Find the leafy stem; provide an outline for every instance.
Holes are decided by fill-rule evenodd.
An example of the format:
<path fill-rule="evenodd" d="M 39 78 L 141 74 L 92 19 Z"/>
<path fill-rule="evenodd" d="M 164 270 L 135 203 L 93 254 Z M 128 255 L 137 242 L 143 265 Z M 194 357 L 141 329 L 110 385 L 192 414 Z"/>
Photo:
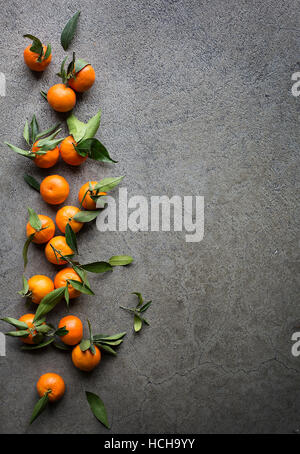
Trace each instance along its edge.
<path fill-rule="evenodd" d="M 142 296 L 141 293 L 137 292 L 133 292 L 138 298 L 138 302 L 135 308 L 130 308 L 122 306 L 119 307 L 133 314 L 134 316 L 134 330 L 135 332 L 139 332 L 141 330 L 143 323 L 149 326 L 149 322 L 141 315 L 149 308 L 153 301 L 149 301 L 144 304 L 144 301 Z"/>
<path fill-rule="evenodd" d="M 26 34 L 22 37 L 28 38 L 32 40 L 32 44 L 30 48 L 31 51 L 38 54 L 38 58 L 37 61 L 41 63 L 41 62 L 45 60 L 50 56 L 51 52 L 51 46 L 52 45 L 48 44 L 45 52 L 44 53 L 44 48 L 41 41 L 36 37 L 30 34 Z"/>
<path fill-rule="evenodd" d="M 23 136 L 26 142 L 30 149 L 28 150 L 22 149 L 11 144 L 7 142 L 3 142 L 11 149 L 15 152 L 19 154 L 28 158 L 33 159 L 37 156 L 41 156 L 45 155 L 48 151 L 52 150 L 64 139 L 55 139 L 56 135 L 62 130 L 59 129 L 60 123 L 56 124 L 45 130 L 39 132 L 39 126 L 35 115 L 33 115 L 30 123 L 26 120 L 23 132 Z M 32 150 L 33 144 L 38 141 L 38 148 L 34 153 Z"/>
<path fill-rule="evenodd" d="M 114 348 L 122 344 L 124 336 L 126 335 L 126 332 L 123 332 L 112 335 L 96 334 L 93 335 L 91 325 L 89 320 L 87 320 L 88 325 L 89 329 L 89 339 L 83 339 L 80 344 L 80 348 L 83 352 L 89 349 L 91 353 L 95 354 L 95 345 L 106 352 L 116 356 L 117 354 Z"/>
<path fill-rule="evenodd" d="M 34 321 L 33 326 L 29 328 L 27 324 L 16 319 L 10 317 L 2 318 L 2 320 L 8 323 L 16 328 L 16 331 L 11 331 L 6 333 L 6 335 L 14 337 L 26 338 L 30 335 L 33 339 L 34 345 L 30 345 L 22 346 L 22 350 L 34 350 L 39 349 L 45 347 L 49 345 L 55 340 L 55 336 L 63 336 L 69 333 L 65 326 L 60 328 L 56 328 L 50 324 L 47 324 L 44 317 L 42 317 Z"/>

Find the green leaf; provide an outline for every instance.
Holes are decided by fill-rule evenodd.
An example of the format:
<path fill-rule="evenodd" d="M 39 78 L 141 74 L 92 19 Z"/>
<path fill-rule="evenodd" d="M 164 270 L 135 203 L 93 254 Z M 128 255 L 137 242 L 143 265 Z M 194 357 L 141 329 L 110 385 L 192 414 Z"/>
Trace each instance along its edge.
<path fill-rule="evenodd" d="M 140 312 L 144 312 L 149 308 L 152 303 L 152 301 L 148 301 L 145 305 L 140 308 Z"/>
<path fill-rule="evenodd" d="M 28 337 L 29 335 L 28 328 L 27 326 L 27 330 L 12 331 L 10 332 L 5 333 L 5 335 L 15 337 Z"/>
<path fill-rule="evenodd" d="M 41 152 L 45 152 L 53 150 L 63 141 L 63 138 L 59 138 L 54 140 L 49 138 L 45 138 L 40 140 L 38 145 L 39 147 L 39 149 L 37 153 L 40 154 Z M 54 134 L 56 134 L 60 131 L 58 131 Z"/>
<path fill-rule="evenodd" d="M 91 392 L 86 391 L 86 396 L 90 407 L 94 415 L 105 427 L 109 429 L 110 428 L 109 426 L 106 409 L 104 404 L 100 397 L 95 394 Z"/>
<path fill-rule="evenodd" d="M 48 393 L 47 391 L 38 401 L 35 406 L 30 420 L 30 424 L 32 424 L 35 419 L 40 415 L 45 408 L 49 400 Z"/>
<path fill-rule="evenodd" d="M 112 159 L 109 154 L 105 146 L 97 139 L 93 138 L 94 139 L 86 139 L 92 141 L 91 146 L 89 153 L 89 157 L 94 160 L 101 162 L 117 163 L 118 161 Z"/>
<path fill-rule="evenodd" d="M 47 101 L 47 93 L 43 91 L 40 91 L 41 96 L 45 98 Z"/>
<path fill-rule="evenodd" d="M 43 147 L 48 141 L 53 140 L 62 129 L 63 128 L 58 128 L 56 129 L 50 133 L 49 132 L 45 138 L 44 135 L 45 130 L 41 132 L 43 138 L 40 138 L 38 144 L 39 147 Z M 53 129 L 53 126 L 52 128 L 49 129 Z"/>
<path fill-rule="evenodd" d="M 115 356 L 117 356 L 117 354 L 110 346 L 103 344 L 100 342 L 95 342 L 95 345 L 109 353 Z"/>
<path fill-rule="evenodd" d="M 22 283 L 23 287 L 22 290 L 17 292 L 19 294 L 24 297 L 25 296 L 29 296 L 30 294 L 28 282 L 24 275 L 22 275 Z"/>
<path fill-rule="evenodd" d="M 36 321 L 52 310 L 61 299 L 63 296 L 65 289 L 65 287 L 60 287 L 47 294 L 41 301 L 35 314 L 34 321 Z"/>
<path fill-rule="evenodd" d="M 40 192 L 40 185 L 35 178 L 29 175 L 25 174 L 24 177 L 24 179 L 26 183 L 37 191 Z"/>
<path fill-rule="evenodd" d="M 148 321 L 144 318 L 140 316 L 140 317 L 142 321 L 143 322 L 147 325 L 149 326 L 150 325 Z"/>
<path fill-rule="evenodd" d="M 38 40 L 40 39 L 31 34 L 25 34 L 22 36 L 30 39 L 33 41 L 39 42 L 42 46 L 42 44 L 40 40 Z"/>
<path fill-rule="evenodd" d="M 109 260 L 110 265 L 115 266 L 124 266 L 129 264 L 132 263 L 133 259 L 131 256 L 124 255 L 120 255 L 118 256 L 112 256 Z"/>
<path fill-rule="evenodd" d="M 93 220 L 97 217 L 101 210 L 97 210 L 93 211 L 80 211 L 73 216 L 73 218 L 75 221 L 84 223 L 89 222 Z"/>
<path fill-rule="evenodd" d="M 98 130 L 100 125 L 101 115 L 101 110 L 99 110 L 96 115 L 95 115 L 88 121 L 86 125 L 86 129 L 85 133 L 83 137 L 83 140 L 88 139 L 90 139 L 94 137 Z"/>
<path fill-rule="evenodd" d="M 32 227 L 33 228 L 38 231 L 40 231 L 42 227 L 42 223 L 38 216 L 33 209 L 32 209 L 28 207 L 29 218 L 29 222 Z"/>
<path fill-rule="evenodd" d="M 35 321 L 35 327 L 39 326 L 44 323 L 45 323 L 46 319 L 44 316 L 43 318 L 41 318 L 37 321 Z M 51 325 L 49 325 L 52 327 L 53 330 L 55 328 Z"/>
<path fill-rule="evenodd" d="M 66 335 L 70 332 L 66 329 L 66 326 L 63 327 L 59 328 L 55 331 L 55 333 L 56 335 L 61 337 Z"/>
<path fill-rule="evenodd" d="M 94 138 L 87 138 L 89 139 L 84 139 L 79 142 L 76 146 L 75 148 L 78 153 L 84 153 L 84 155 L 87 155 L 92 159 L 102 162 L 106 162 L 117 163 L 118 161 L 113 160 L 110 156 L 106 148 L 105 147 L 98 139 Z"/>
<path fill-rule="evenodd" d="M 67 245 L 74 251 L 78 254 L 78 250 L 77 243 L 76 235 L 72 228 L 70 224 L 69 223 L 66 225 L 65 232 L 65 236 Z"/>
<path fill-rule="evenodd" d="M 74 114 L 71 114 L 67 119 L 67 123 L 70 135 L 72 135 L 75 141 L 78 142 L 83 138 L 86 131 L 86 124 L 80 121 L 76 118 Z"/>
<path fill-rule="evenodd" d="M 121 340 L 100 340 L 102 341 L 98 340 L 97 342 L 99 342 L 104 345 L 113 346 L 119 346 L 123 341 L 123 339 L 119 339 Z"/>
<path fill-rule="evenodd" d="M 119 176 L 121 177 L 111 177 L 102 179 L 101 181 L 94 186 L 94 190 L 100 191 L 103 192 L 108 192 L 118 185 L 122 180 L 123 180 L 124 176 Z"/>
<path fill-rule="evenodd" d="M 31 131 L 31 139 L 32 143 L 34 143 L 36 139 L 36 137 L 39 131 L 39 127 L 37 122 L 36 117 L 37 116 L 33 115 L 30 125 Z"/>
<path fill-rule="evenodd" d="M 142 326 L 142 322 L 141 318 L 137 315 L 135 313 L 134 318 L 134 330 L 135 332 L 139 332 L 141 330 Z"/>
<path fill-rule="evenodd" d="M 28 145 L 30 145 L 30 133 L 28 121 L 26 120 L 25 126 L 24 127 L 23 136 Z"/>
<path fill-rule="evenodd" d="M 82 59 L 77 59 L 76 58 L 74 67 L 75 71 L 75 74 L 79 72 L 82 69 L 89 64 L 89 63 L 85 61 Z"/>
<path fill-rule="evenodd" d="M 132 294 L 135 294 L 138 298 L 138 303 L 136 307 L 138 307 L 142 305 L 144 300 L 143 299 L 142 294 L 138 292 L 132 292 Z"/>
<path fill-rule="evenodd" d="M 93 340 L 100 341 L 108 341 L 112 340 L 112 341 L 121 339 L 128 333 L 124 332 L 123 332 L 113 335 L 105 335 L 99 334 L 93 335 Z"/>
<path fill-rule="evenodd" d="M 36 37 L 30 34 L 26 34 L 22 36 L 31 39 L 33 42 L 31 47 L 30 50 L 35 53 L 39 54 L 38 62 L 39 61 L 41 61 L 41 58 L 43 54 L 43 46 L 40 40 Z"/>
<path fill-rule="evenodd" d="M 23 257 L 24 265 L 24 269 L 26 268 L 28 261 L 28 250 L 29 246 L 32 241 L 34 237 L 35 233 L 32 233 L 27 239 L 24 245 L 22 253 Z"/>
<path fill-rule="evenodd" d="M 69 279 L 68 282 L 69 283 L 71 284 L 73 288 L 79 291 L 84 294 L 90 295 L 94 295 L 94 293 L 87 285 L 82 283 L 78 281 Z"/>
<path fill-rule="evenodd" d="M 15 152 L 23 156 L 27 157 L 31 159 L 35 157 L 35 153 L 33 153 L 29 151 L 21 149 L 20 148 L 13 145 L 7 142 L 3 142 L 7 145 Z"/>
<path fill-rule="evenodd" d="M 91 345 L 91 341 L 88 339 L 84 339 L 79 343 L 81 351 L 83 351 L 83 352 L 89 349 Z"/>
<path fill-rule="evenodd" d="M 112 267 L 109 263 L 102 261 L 98 262 L 93 262 L 88 264 L 82 265 L 80 267 L 89 272 L 96 273 L 101 273 L 109 271 L 113 270 L 112 269 Z"/>
<path fill-rule="evenodd" d="M 93 354 L 95 354 L 95 350 L 96 349 L 92 348 L 93 344 L 93 338 L 91 324 L 88 318 L 87 320 L 89 331 L 89 338 L 91 346 L 90 347 Z"/>
<path fill-rule="evenodd" d="M 73 265 L 72 266 L 72 267 L 77 274 L 78 274 L 82 281 L 84 285 L 90 287 L 89 282 L 87 277 L 87 273 L 86 270 L 81 269 L 79 266 Z"/>
<path fill-rule="evenodd" d="M 68 286 L 66 286 L 65 289 L 64 295 L 67 305 L 68 308 L 69 306 L 69 298 L 70 300 L 69 295 Z"/>
<path fill-rule="evenodd" d="M 35 328 L 38 333 L 45 334 L 53 330 L 52 329 L 50 326 L 49 326 L 45 324 L 41 324 Z"/>
<path fill-rule="evenodd" d="M 48 339 L 43 342 L 40 343 L 36 345 L 28 346 L 30 345 L 25 345 L 21 347 L 21 350 L 25 350 L 29 351 L 39 349 L 45 347 L 49 345 L 54 341 L 54 337 L 53 337 L 49 339 Z"/>
<path fill-rule="evenodd" d="M 75 66 L 75 52 L 73 52 L 72 60 L 71 61 L 68 66 L 67 71 L 67 77 L 68 79 L 73 77 L 74 75 L 73 71 Z"/>
<path fill-rule="evenodd" d="M 136 313 L 136 308 L 132 309 L 134 308 L 123 307 L 125 306 L 120 306 L 121 309 L 122 307 L 122 309 L 132 313 Z"/>
<path fill-rule="evenodd" d="M 36 140 L 40 139 L 45 136 L 48 136 L 56 132 L 58 129 L 60 125 L 60 123 L 58 123 L 53 126 L 49 128 L 46 130 L 41 131 L 36 137 Z"/>
<path fill-rule="evenodd" d="M 61 44 L 65 51 L 68 49 L 69 45 L 73 38 L 75 34 L 76 29 L 78 20 L 79 19 L 80 11 L 79 11 L 75 13 L 75 14 L 68 22 L 64 28 L 61 34 Z"/>
<path fill-rule="evenodd" d="M 65 69 L 64 69 L 67 58 L 67 55 L 62 62 L 61 64 L 60 71 L 57 75 L 62 78 L 63 83 L 66 83 L 67 81 L 67 75 Z"/>
<path fill-rule="evenodd" d="M 44 57 L 44 61 L 45 60 L 50 56 L 51 52 L 51 45 L 49 44 L 48 43 Z"/>
<path fill-rule="evenodd" d="M 28 328 L 27 324 L 23 322 L 13 318 L 9 317 L 4 317 L 6 318 L 1 318 L 1 320 L 6 322 L 19 329 L 24 330 L 28 329 Z"/>

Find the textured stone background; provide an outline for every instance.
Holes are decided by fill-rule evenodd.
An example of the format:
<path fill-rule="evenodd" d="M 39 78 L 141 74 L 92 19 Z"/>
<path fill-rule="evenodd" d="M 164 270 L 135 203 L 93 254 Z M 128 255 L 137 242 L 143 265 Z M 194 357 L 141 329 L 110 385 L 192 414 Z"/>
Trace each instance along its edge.
<path fill-rule="evenodd" d="M 59 42 L 60 32 L 71 15 L 81 8 L 79 28 L 70 50 L 94 64 L 98 79 L 91 91 L 79 98 L 75 111 L 85 121 L 101 107 L 103 111 L 100 138 L 119 162 L 116 166 L 90 162 L 76 170 L 60 162 L 54 169 L 43 171 L 2 145 L 1 160 L 1 315 L 19 316 L 35 309 L 18 297 L 22 272 L 21 248 L 23 244 L 27 204 L 39 212 L 55 216 L 56 209 L 46 205 L 22 180 L 24 170 L 40 179 L 51 173 L 60 173 L 68 179 L 72 190 L 67 204 L 76 203 L 79 186 L 88 180 L 125 173 L 129 195 L 205 195 L 205 237 L 201 243 L 185 243 L 183 233 L 100 233 L 93 222 L 80 233 L 80 248 L 86 260 L 105 259 L 116 253 L 130 253 L 136 258 L 133 266 L 115 269 L 114 274 L 90 279 L 97 297 L 80 297 L 72 306 L 72 313 L 92 320 L 97 330 L 111 332 L 127 329 L 128 335 L 116 359 L 106 356 L 98 369 L 88 376 L 74 368 L 68 355 L 50 348 L 42 353 L 21 353 L 19 341 L 7 339 L 7 357 L 1 357 L 1 432 L 20 433 L 107 433 L 91 414 L 83 393 L 85 389 L 98 393 L 105 401 L 114 433 L 265 432 L 291 432 L 300 426 L 300 360 L 291 356 L 291 335 L 300 319 L 300 310 L 297 295 L 299 281 L 296 198 L 299 144 L 299 100 L 291 96 L 291 74 L 300 68 L 300 17 L 298 1 L 189 1 L 129 0 L 17 1 L 5 2 L 1 0 L 0 70 L 7 78 L 7 96 L 0 99 L 1 139 L 23 147 L 22 132 L 25 119 L 36 113 L 42 127 L 46 127 L 59 117 L 38 94 L 57 81 L 56 73 L 64 54 Z M 28 429 L 28 420 L 37 397 L 35 384 L 39 376 L 48 371 L 60 372 L 67 383 L 67 394 L 59 404 L 51 407 Z M 54 46 L 53 63 L 41 77 L 31 73 L 23 63 L 24 33 L 33 33 Z M 119 309 L 119 304 L 129 305 L 135 301 L 130 292 L 138 290 L 154 302 L 148 314 L 151 325 L 138 336 L 133 335 L 130 315 Z M 56 270 L 46 262 L 42 250 L 31 247 L 27 277 L 40 272 L 54 276 Z M 67 313 L 62 303 L 50 317 L 54 322 Z M 5 332 L 8 326 L 1 322 L 0 329 Z"/>

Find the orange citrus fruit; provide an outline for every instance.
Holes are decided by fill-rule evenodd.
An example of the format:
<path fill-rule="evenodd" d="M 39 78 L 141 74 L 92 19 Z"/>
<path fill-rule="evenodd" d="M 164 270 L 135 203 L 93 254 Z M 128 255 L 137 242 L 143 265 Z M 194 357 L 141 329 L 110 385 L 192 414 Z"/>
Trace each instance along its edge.
<path fill-rule="evenodd" d="M 79 201 L 85 209 L 90 210 L 95 210 L 96 208 L 96 202 L 90 197 L 89 186 L 91 183 L 92 188 L 97 184 L 99 183 L 95 181 L 93 181 L 85 183 L 79 190 L 78 197 Z M 104 192 L 99 192 L 100 195 L 105 195 L 108 193 Z M 93 191 L 92 195 L 96 195 L 96 191 Z"/>
<path fill-rule="evenodd" d="M 54 205 L 60 204 L 64 202 L 67 198 L 69 194 L 69 185 L 65 178 L 61 176 L 57 175 L 50 175 L 43 180 L 40 185 L 40 193 L 45 202 Z"/>
<path fill-rule="evenodd" d="M 84 92 L 91 88 L 95 81 L 95 72 L 93 68 L 90 64 L 88 64 L 82 69 L 78 72 L 76 73 L 74 78 L 70 78 L 68 82 L 70 87 L 71 87 L 78 92 Z"/>
<path fill-rule="evenodd" d="M 57 212 L 56 217 L 56 223 L 58 227 L 62 233 L 65 233 L 65 229 L 67 224 L 69 223 L 73 231 L 76 233 L 83 227 L 83 223 L 73 220 L 73 216 L 79 212 L 81 210 L 77 207 L 73 206 L 64 206 Z"/>
<path fill-rule="evenodd" d="M 24 60 L 26 64 L 31 70 L 40 72 L 45 70 L 50 63 L 52 58 L 52 54 L 50 54 L 48 58 L 44 60 L 42 56 L 42 62 L 38 62 L 39 54 L 31 51 L 30 49 L 33 45 L 31 44 L 25 48 L 24 51 Z M 47 47 L 43 44 L 44 55 L 45 55 Z"/>
<path fill-rule="evenodd" d="M 60 148 L 56 147 L 55 148 L 46 152 L 46 154 L 42 155 L 37 155 L 34 159 L 35 164 L 39 167 L 42 168 L 49 168 L 55 165 L 57 162 L 59 158 L 59 149 Z M 38 141 L 37 141 L 33 144 L 32 150 L 33 154 L 40 150 L 39 149 L 38 145 Z"/>
<path fill-rule="evenodd" d="M 58 400 L 64 395 L 65 391 L 65 384 L 63 379 L 60 375 L 53 373 L 47 373 L 42 375 L 39 379 L 37 383 L 37 390 L 40 397 L 44 396 L 47 391 L 48 393 L 48 397 L 49 401 L 53 402 Z"/>
<path fill-rule="evenodd" d="M 80 156 L 75 149 L 73 145 L 77 145 L 77 144 L 73 137 L 70 135 L 63 140 L 60 145 L 60 153 L 63 160 L 67 163 L 74 166 L 77 166 L 84 162 L 87 158 L 87 156 Z"/>
<path fill-rule="evenodd" d="M 56 275 L 54 280 L 54 284 L 55 288 L 65 287 L 67 284 L 67 280 L 75 280 L 81 282 L 83 282 L 82 281 L 78 274 L 71 267 L 67 267 L 59 271 Z M 68 284 L 68 286 L 69 298 L 72 299 L 79 296 L 80 292 L 77 290 L 73 288 L 71 284 Z"/>
<path fill-rule="evenodd" d="M 29 314 L 25 314 L 19 318 L 19 321 L 26 323 L 26 324 L 28 327 L 29 328 L 33 328 L 35 327 L 33 322 L 35 315 L 36 314 L 32 314 L 28 313 Z M 22 338 L 21 336 L 20 338 L 24 343 L 29 344 L 34 344 L 33 337 L 32 333 L 31 335 L 30 333 L 29 336 Z M 34 335 L 38 332 L 34 331 L 33 333 Z"/>
<path fill-rule="evenodd" d="M 61 319 L 59 323 L 58 328 L 62 328 L 65 327 L 69 332 L 65 336 L 61 336 L 61 338 L 62 342 L 68 345 L 74 345 L 78 344 L 81 340 L 83 336 L 83 326 L 81 320 L 77 317 L 73 315 L 69 315 Z"/>
<path fill-rule="evenodd" d="M 29 222 L 27 223 L 26 228 L 26 233 L 28 238 L 31 234 L 35 233 L 35 234 L 32 241 L 37 244 L 40 244 L 48 242 L 51 238 L 53 238 L 55 231 L 55 225 L 51 218 L 47 216 L 43 215 L 38 215 L 39 218 L 42 224 L 42 229 L 44 230 L 37 231 L 33 228 Z"/>
<path fill-rule="evenodd" d="M 62 83 L 54 85 L 48 90 L 47 97 L 48 102 L 52 108 L 56 111 L 61 112 L 67 112 L 73 109 L 76 103 L 76 95 L 74 91 Z"/>
<path fill-rule="evenodd" d="M 29 289 L 31 293 L 31 299 L 33 303 L 39 304 L 42 299 L 49 293 L 54 290 L 54 284 L 52 280 L 48 277 L 44 275 L 33 275 L 28 281 Z"/>
<path fill-rule="evenodd" d="M 80 345 L 78 345 L 73 349 L 72 354 L 72 360 L 74 365 L 79 369 L 85 371 L 91 371 L 97 366 L 101 359 L 101 353 L 98 347 L 94 346 L 95 350 L 95 354 L 92 353 L 89 349 L 83 352 L 80 348 Z"/>
<path fill-rule="evenodd" d="M 64 236 L 54 236 L 47 244 L 45 250 L 45 254 L 47 259 L 52 263 L 58 265 L 62 265 L 67 263 L 67 261 L 61 258 L 61 255 L 65 256 L 73 254 L 74 252 L 67 244 Z M 57 251 L 55 256 L 55 253 L 53 249 L 52 250 L 51 244 Z"/>

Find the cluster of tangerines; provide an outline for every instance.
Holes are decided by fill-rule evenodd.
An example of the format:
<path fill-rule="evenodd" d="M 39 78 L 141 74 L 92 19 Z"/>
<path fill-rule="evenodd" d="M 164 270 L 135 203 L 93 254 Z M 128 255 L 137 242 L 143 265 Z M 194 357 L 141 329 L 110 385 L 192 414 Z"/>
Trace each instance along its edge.
<path fill-rule="evenodd" d="M 47 99 L 52 108 L 59 112 L 67 112 L 73 109 L 76 103 L 76 92 L 82 93 L 91 88 L 95 81 L 95 71 L 91 64 L 88 63 L 81 59 L 75 59 L 75 55 L 73 55 L 73 60 L 68 66 L 67 72 L 64 68 L 66 59 L 63 61 L 59 75 L 62 79 L 63 83 L 55 84 L 48 90 Z M 40 40 L 32 35 L 24 35 L 33 40 L 33 44 L 26 47 L 24 51 L 24 60 L 26 64 L 31 70 L 41 72 L 47 68 L 52 59 L 51 46 L 46 46 L 41 43 Z"/>
<path fill-rule="evenodd" d="M 96 208 L 98 199 L 103 196 L 120 182 L 122 177 L 104 179 L 100 181 L 90 181 L 81 186 L 78 195 L 80 207 L 65 205 L 57 211 L 55 222 L 48 216 L 37 214 L 29 207 L 29 221 L 26 227 L 27 240 L 23 248 L 24 269 L 27 263 L 27 252 L 30 243 L 45 244 L 45 255 L 48 261 L 55 265 L 68 265 L 56 273 L 54 280 L 44 275 L 35 275 L 27 280 L 23 275 L 23 289 L 18 293 L 28 298 L 39 307 L 35 313 L 28 313 L 17 319 L 7 317 L 2 319 L 17 329 L 6 334 L 20 338 L 25 345 L 23 349 L 35 349 L 45 347 L 51 343 L 60 349 L 72 349 L 72 361 L 75 366 L 84 371 L 92 371 L 101 360 L 100 348 L 115 355 L 114 348 L 122 343 L 124 332 L 113 335 L 93 335 L 89 321 L 89 339 L 83 339 L 83 325 L 81 320 L 73 314 L 63 317 L 56 328 L 46 321 L 45 315 L 64 297 L 67 303 L 81 294 L 93 294 L 87 278 L 87 272 L 101 273 L 111 270 L 113 266 L 129 264 L 133 259 L 129 256 L 114 256 L 107 262 L 95 262 L 83 265 L 73 259 L 77 252 L 76 235 L 85 223 L 95 219 L 99 212 Z M 14 151 L 33 160 L 39 168 L 50 168 L 56 164 L 60 156 L 70 165 L 77 166 L 83 163 L 88 157 L 103 162 L 116 162 L 111 159 L 106 149 L 94 136 L 100 124 L 100 111 L 86 124 L 81 122 L 72 114 L 67 121 L 70 135 L 62 140 L 55 137 L 60 130 L 57 125 L 41 133 L 34 115 L 30 124 L 26 122 L 23 135 L 30 148 L 29 152 L 7 143 Z M 74 54 L 66 72 L 64 59 L 59 75 L 64 82 L 53 86 L 48 91 L 46 98 L 53 109 L 59 112 L 68 112 L 76 105 L 76 92 L 84 92 L 92 86 L 95 80 L 95 71 L 91 65 L 80 59 L 76 59 Z M 66 179 L 59 175 L 48 175 L 40 184 L 31 176 L 24 177 L 28 184 L 38 191 L 45 202 L 52 205 L 59 205 L 65 202 L 69 194 L 69 185 Z M 64 394 L 65 386 L 63 378 L 54 373 L 48 373 L 41 376 L 37 384 L 37 389 L 41 398 L 35 407 L 32 415 L 31 422 L 39 415 L 48 401 L 58 400 Z M 44 46 L 40 40 L 32 35 L 24 35 L 33 41 L 24 51 L 24 61 L 32 71 L 44 71 L 52 60 L 51 45 Z M 96 417 L 107 426 L 107 419 L 104 406 L 100 398 L 92 393 L 87 393 L 87 399 Z M 65 28 L 69 27 L 65 34 L 71 38 L 74 33 L 74 17 Z M 56 225 L 62 234 L 55 236 Z"/>

